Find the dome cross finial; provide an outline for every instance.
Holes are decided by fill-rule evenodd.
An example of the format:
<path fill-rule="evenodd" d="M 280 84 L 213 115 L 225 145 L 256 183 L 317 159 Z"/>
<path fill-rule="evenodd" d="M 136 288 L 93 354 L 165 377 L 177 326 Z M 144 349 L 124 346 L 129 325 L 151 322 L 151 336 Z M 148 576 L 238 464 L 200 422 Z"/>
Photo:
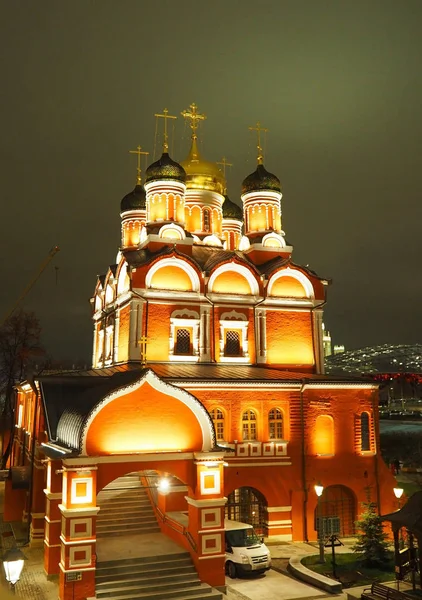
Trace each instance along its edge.
<path fill-rule="evenodd" d="M 163 111 L 163 114 L 157 114 L 153 115 L 157 118 L 163 118 L 164 120 L 164 126 L 163 147 L 163 153 L 168 153 L 169 148 L 168 141 L 167 120 L 167 119 L 171 119 L 174 120 L 178 118 L 176 116 L 168 115 L 168 110 L 166 107 Z"/>
<path fill-rule="evenodd" d="M 251 131 L 256 131 L 257 133 L 257 146 L 258 154 L 257 159 L 258 165 L 264 164 L 263 163 L 263 150 L 261 144 L 261 132 L 267 133 L 269 129 L 261 127 L 261 125 L 259 121 L 258 120 L 255 127 L 249 127 L 250 132 Z"/>
<path fill-rule="evenodd" d="M 134 154 L 136 154 L 138 158 L 137 161 L 137 185 L 141 185 L 141 180 L 142 182 L 141 175 L 141 156 L 143 155 L 148 156 L 150 152 L 142 151 L 142 147 L 138 145 L 136 150 L 130 150 L 129 153 Z"/>
<path fill-rule="evenodd" d="M 224 155 L 220 162 L 215 163 L 218 165 L 220 165 L 223 167 L 222 169 L 225 180 L 226 180 L 226 167 L 231 167 L 234 165 L 231 163 L 227 162 L 226 156 L 225 158 Z M 227 193 L 227 182 L 225 181 L 224 195 L 225 194 Z"/>
<path fill-rule="evenodd" d="M 196 131 L 199 125 L 199 122 L 206 119 L 206 115 L 197 112 L 198 107 L 194 102 L 189 106 L 189 110 L 185 110 L 180 113 L 186 119 L 190 120 L 190 126 L 192 130 L 192 139 L 195 140 L 197 139 Z"/>

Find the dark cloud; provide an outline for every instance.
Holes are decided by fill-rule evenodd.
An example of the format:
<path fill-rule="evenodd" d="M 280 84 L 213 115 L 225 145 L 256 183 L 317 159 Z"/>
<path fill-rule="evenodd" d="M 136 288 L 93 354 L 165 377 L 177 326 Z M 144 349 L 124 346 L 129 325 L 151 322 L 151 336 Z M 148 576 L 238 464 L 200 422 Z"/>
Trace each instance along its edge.
<path fill-rule="evenodd" d="M 153 113 L 166 107 L 176 115 L 194 100 L 208 116 L 201 133 L 203 155 L 214 161 L 225 155 L 234 165 L 229 175 L 230 198 L 239 202 L 241 180 L 254 168 L 255 142 L 247 128 L 259 119 L 269 130 L 265 165 L 280 177 L 283 189 L 283 227 L 294 248 L 294 258 L 334 280 L 325 317 L 335 341 L 354 347 L 383 342 L 404 343 L 420 342 L 421 252 L 421 84 L 420 72 L 422 3 L 418 0 L 267 0 L 195 1 L 83 0 L 3 1 L 0 36 L 3 61 L 0 107 L 3 124 L 0 137 L 2 286 L 0 309 L 7 311 L 53 245 L 60 244 L 58 278 L 50 266 L 27 298 L 26 305 L 40 314 L 50 352 L 56 356 L 89 357 L 91 329 L 89 303 L 96 276 L 114 261 L 119 242 L 119 202 L 135 183 L 135 163 L 127 151 L 139 144 L 153 152 L 155 127 Z M 174 142 L 174 157 L 182 159 L 188 151 L 188 133 L 179 119 Z"/>

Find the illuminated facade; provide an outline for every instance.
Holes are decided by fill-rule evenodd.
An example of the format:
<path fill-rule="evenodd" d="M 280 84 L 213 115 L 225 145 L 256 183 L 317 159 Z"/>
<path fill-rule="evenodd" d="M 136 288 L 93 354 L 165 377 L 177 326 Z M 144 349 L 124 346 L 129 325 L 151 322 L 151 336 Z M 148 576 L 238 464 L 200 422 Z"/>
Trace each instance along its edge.
<path fill-rule="evenodd" d="M 368 487 L 383 514 L 393 509 L 395 482 L 379 455 L 377 384 L 356 379 L 325 376 L 322 319 L 327 281 L 307 268 L 295 264 L 281 224 L 281 189 L 279 179 L 265 169 L 259 139 L 257 169 L 242 182 L 242 208 L 227 198 L 224 173 L 198 154 L 197 125 L 203 118 L 194 104 L 182 114 L 192 125 L 192 145 L 187 159 L 179 164 L 169 156 L 166 129 L 162 157 L 146 169 L 144 186 L 139 175 L 136 188 L 121 203 L 121 246 L 116 261 L 97 282 L 92 300 L 94 331 L 92 370 L 46 376 L 19 388 L 13 465 L 22 465 L 30 460 L 34 448 L 34 474 L 30 491 L 13 489 L 12 480 L 7 485 L 6 518 L 19 518 L 31 512 L 31 541 L 44 543 L 46 574 L 59 574 L 61 600 L 95 597 L 96 522 L 101 516 L 96 495 L 118 477 L 137 472 L 143 483 L 150 481 L 151 473 L 178 481 L 173 491 L 149 495 L 161 530 L 189 551 L 202 580 L 218 587 L 224 584 L 224 514 L 253 522 L 264 535 L 285 540 L 315 540 L 317 497 L 312 486 L 320 481 L 324 486 L 320 515 L 329 522 L 337 519 L 340 535 L 351 535 Z M 69 585 L 73 573 L 81 576 Z"/>

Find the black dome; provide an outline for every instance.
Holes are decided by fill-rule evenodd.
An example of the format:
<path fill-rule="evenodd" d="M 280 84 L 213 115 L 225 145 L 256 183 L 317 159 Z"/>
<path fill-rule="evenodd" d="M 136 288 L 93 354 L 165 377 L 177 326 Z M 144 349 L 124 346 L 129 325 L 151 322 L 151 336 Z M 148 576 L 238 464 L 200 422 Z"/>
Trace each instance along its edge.
<path fill-rule="evenodd" d="M 185 184 L 186 178 L 186 172 L 180 164 L 171 159 L 168 153 L 164 152 L 159 160 L 151 164 L 147 169 L 145 174 L 146 176 L 146 183 L 151 181 L 160 180 L 168 180 L 179 181 Z"/>
<path fill-rule="evenodd" d="M 142 184 L 137 184 L 134 189 L 123 198 L 121 202 L 120 208 L 120 212 L 123 213 L 127 211 L 138 210 L 146 210 L 146 193 L 144 188 Z"/>
<path fill-rule="evenodd" d="M 273 174 L 268 172 L 262 164 L 259 164 L 254 172 L 245 178 L 242 184 L 242 192 L 243 194 L 254 191 L 260 191 L 269 190 L 279 192 L 281 192 L 280 180 Z"/>
<path fill-rule="evenodd" d="M 223 209 L 222 207 L 223 213 L 223 218 L 230 219 L 235 219 L 241 221 L 243 220 L 243 212 L 240 206 L 231 201 L 226 194 L 224 197 Z"/>

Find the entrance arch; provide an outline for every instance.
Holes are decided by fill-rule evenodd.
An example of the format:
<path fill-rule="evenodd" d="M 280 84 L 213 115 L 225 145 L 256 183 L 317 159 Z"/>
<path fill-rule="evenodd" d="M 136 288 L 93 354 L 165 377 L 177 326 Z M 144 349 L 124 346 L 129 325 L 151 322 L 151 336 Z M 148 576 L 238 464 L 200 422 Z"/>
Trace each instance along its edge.
<path fill-rule="evenodd" d="M 254 488 L 245 486 L 233 490 L 228 496 L 228 500 L 226 505 L 225 514 L 226 518 L 251 524 L 259 535 L 266 535 L 266 518 L 267 500 L 261 492 Z"/>
<path fill-rule="evenodd" d="M 318 531 L 318 518 L 321 517 L 323 521 L 323 526 L 322 531 L 328 535 L 333 533 L 345 537 L 350 537 L 355 535 L 356 508 L 356 499 L 352 490 L 344 485 L 334 485 L 324 488 L 320 501 L 315 510 L 315 530 Z"/>

